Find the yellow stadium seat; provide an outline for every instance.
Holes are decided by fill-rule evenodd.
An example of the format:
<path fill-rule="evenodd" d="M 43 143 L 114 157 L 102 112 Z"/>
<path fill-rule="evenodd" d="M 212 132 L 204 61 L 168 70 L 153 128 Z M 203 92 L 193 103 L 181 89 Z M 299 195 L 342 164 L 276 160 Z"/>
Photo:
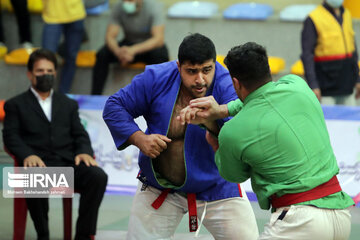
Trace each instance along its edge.
<path fill-rule="evenodd" d="M 226 68 L 227 68 L 225 64 L 224 63 L 225 56 L 221 55 L 217 55 L 216 60 L 218 62 L 223 66 Z"/>
<path fill-rule="evenodd" d="M 285 68 L 285 60 L 283 58 L 270 56 L 268 58 L 271 74 L 277 74 L 284 70 Z"/>
<path fill-rule="evenodd" d="M 279 57 L 271 57 L 270 55 L 269 60 L 269 64 L 271 72 L 271 74 L 277 74 L 283 70 L 285 69 L 285 60 Z M 221 55 L 217 55 L 216 60 L 222 65 L 226 68 L 226 66 L 224 63 L 225 56 Z"/>
<path fill-rule="evenodd" d="M 359 0 L 345 0 L 344 3 L 344 7 L 348 9 L 350 10 L 348 11 L 350 11 L 353 18 L 360 18 L 360 7 Z"/>
<path fill-rule="evenodd" d="M 1 9 L 4 10 L 8 10 L 12 7 L 11 6 L 10 0 L 0 0 Z"/>
<path fill-rule="evenodd" d="M 43 1 L 41 0 L 27 0 L 28 2 L 28 8 L 30 12 L 35 13 L 42 13 L 43 9 Z"/>
<path fill-rule="evenodd" d="M 90 67 L 90 68 L 94 67 L 96 60 L 96 51 L 92 50 L 85 50 L 83 51 L 79 51 L 76 60 L 76 65 L 79 67 Z M 142 62 L 136 62 L 138 63 L 129 64 L 123 67 L 129 69 L 133 69 L 137 70 L 140 69 L 140 70 L 145 68 L 146 64 Z"/>
<path fill-rule="evenodd" d="M 79 51 L 77 55 L 76 61 L 76 65 L 79 67 L 93 67 L 95 63 L 96 59 L 96 51 L 92 50 L 87 50 L 89 51 Z"/>
<path fill-rule="evenodd" d="M 136 62 L 138 63 L 129 64 L 125 66 L 125 68 L 137 70 L 140 70 L 145 69 L 146 64 L 142 62 Z"/>
<path fill-rule="evenodd" d="M 12 51 L 7 54 L 6 54 L 4 59 L 7 64 L 16 65 L 26 65 L 28 61 L 30 54 L 37 48 L 20 48 Z"/>
<path fill-rule="evenodd" d="M 27 4 L 29 12 L 34 13 L 41 13 L 43 9 L 43 4 L 42 0 L 27 0 Z M 2 9 L 5 9 L 9 11 L 9 12 L 13 12 L 13 8 L 10 0 L 1 0 L 1 5 Z"/>
<path fill-rule="evenodd" d="M 297 60 L 292 66 L 291 69 L 291 73 L 294 74 L 301 76 L 304 76 L 304 69 L 303 64 L 301 60 Z"/>
<path fill-rule="evenodd" d="M 1 59 L 7 54 L 8 50 L 6 46 L 0 46 L 0 59 Z"/>

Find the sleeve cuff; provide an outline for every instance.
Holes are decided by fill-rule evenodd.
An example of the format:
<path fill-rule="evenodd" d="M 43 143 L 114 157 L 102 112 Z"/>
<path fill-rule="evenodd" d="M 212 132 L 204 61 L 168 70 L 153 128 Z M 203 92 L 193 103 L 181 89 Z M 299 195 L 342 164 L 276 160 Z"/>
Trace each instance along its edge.
<path fill-rule="evenodd" d="M 243 104 L 240 99 L 236 99 L 238 100 L 234 100 L 228 103 L 227 105 L 229 113 L 229 116 L 234 116 L 242 109 L 243 105 Z"/>

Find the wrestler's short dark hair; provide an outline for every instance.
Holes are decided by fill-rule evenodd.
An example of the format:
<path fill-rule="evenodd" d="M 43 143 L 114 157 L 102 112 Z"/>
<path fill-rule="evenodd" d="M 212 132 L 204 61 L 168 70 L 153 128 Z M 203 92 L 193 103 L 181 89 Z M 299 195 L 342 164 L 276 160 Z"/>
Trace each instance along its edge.
<path fill-rule="evenodd" d="M 224 61 L 229 71 L 231 76 L 236 78 L 243 83 L 246 88 L 253 90 L 262 85 L 266 82 L 271 81 L 271 76 L 266 49 L 262 46 L 254 42 L 247 42 L 245 44 L 233 47 L 228 53 Z"/>
<path fill-rule="evenodd" d="M 46 59 L 54 64 L 55 69 L 57 69 L 57 61 L 56 56 L 52 51 L 42 48 L 40 48 L 31 53 L 31 54 L 28 61 L 27 66 L 28 71 L 32 72 L 35 62 L 42 59 Z"/>
<path fill-rule="evenodd" d="M 187 61 L 188 61 L 192 64 L 201 64 L 210 59 L 212 59 L 215 63 L 216 59 L 216 51 L 214 43 L 207 37 L 203 35 L 198 33 L 194 33 L 185 37 L 179 47 L 178 52 L 178 60 L 180 65 Z"/>

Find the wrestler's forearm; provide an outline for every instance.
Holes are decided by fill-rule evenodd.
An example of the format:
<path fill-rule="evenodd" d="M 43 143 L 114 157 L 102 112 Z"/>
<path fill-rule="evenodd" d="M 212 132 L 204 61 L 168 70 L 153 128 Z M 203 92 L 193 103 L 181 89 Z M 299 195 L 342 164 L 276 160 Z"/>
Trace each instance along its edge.
<path fill-rule="evenodd" d="M 217 114 L 217 119 L 222 119 L 228 117 L 229 117 L 229 113 L 227 104 L 223 104 L 219 106 L 218 115 Z"/>
<path fill-rule="evenodd" d="M 138 147 L 139 147 L 140 143 L 142 138 L 144 137 L 145 133 L 139 130 L 139 131 L 134 132 L 128 139 L 128 141 L 127 139 L 128 144 L 134 145 Z"/>
<path fill-rule="evenodd" d="M 216 122 L 217 121 L 211 121 L 207 122 L 203 124 L 210 133 L 216 137 L 217 136 L 218 136 L 220 129 Z"/>

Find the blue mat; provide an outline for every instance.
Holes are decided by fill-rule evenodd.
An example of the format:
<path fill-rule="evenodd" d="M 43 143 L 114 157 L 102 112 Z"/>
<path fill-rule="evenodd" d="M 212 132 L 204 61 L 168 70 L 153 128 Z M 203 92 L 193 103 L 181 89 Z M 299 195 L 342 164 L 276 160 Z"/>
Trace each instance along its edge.
<path fill-rule="evenodd" d="M 249 20 L 265 20 L 273 14 L 273 8 L 269 5 L 265 4 L 249 3 L 238 3 L 240 4 L 236 4 L 232 5 L 226 9 L 223 13 L 223 17 L 226 19 L 230 19 Z"/>
<path fill-rule="evenodd" d="M 218 5 L 214 3 L 209 2 L 205 2 L 194 1 L 190 2 L 180 2 L 176 3 L 169 8 L 167 13 L 168 17 L 173 18 L 188 18 L 205 19 L 210 18 L 215 15 L 218 11 Z"/>

